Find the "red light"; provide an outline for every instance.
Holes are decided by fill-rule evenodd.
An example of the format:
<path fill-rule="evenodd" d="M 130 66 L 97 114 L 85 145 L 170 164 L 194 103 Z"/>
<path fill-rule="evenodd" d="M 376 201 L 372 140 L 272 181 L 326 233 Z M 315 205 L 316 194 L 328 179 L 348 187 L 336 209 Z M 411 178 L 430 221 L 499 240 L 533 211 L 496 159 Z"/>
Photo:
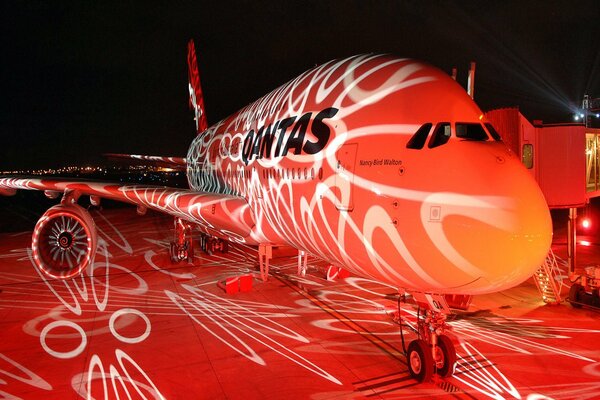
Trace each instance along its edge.
<path fill-rule="evenodd" d="M 589 218 L 584 218 L 582 222 L 582 227 L 586 229 L 589 229 L 591 226 L 591 222 Z"/>

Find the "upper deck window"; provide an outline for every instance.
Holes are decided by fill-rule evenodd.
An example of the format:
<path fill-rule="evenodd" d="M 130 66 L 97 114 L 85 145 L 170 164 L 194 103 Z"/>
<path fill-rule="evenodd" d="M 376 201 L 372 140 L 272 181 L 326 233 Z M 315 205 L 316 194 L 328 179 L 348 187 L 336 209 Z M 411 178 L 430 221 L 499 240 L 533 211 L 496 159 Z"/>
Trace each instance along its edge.
<path fill-rule="evenodd" d="M 421 149 L 423 148 L 432 126 L 432 123 L 426 123 L 420 127 L 407 143 L 406 147 L 412 149 Z"/>
<path fill-rule="evenodd" d="M 447 143 L 450 138 L 451 134 L 451 126 L 449 122 L 443 122 L 437 124 L 430 140 L 427 147 L 432 148 L 443 145 L 443 144 Z"/>
<path fill-rule="evenodd" d="M 456 123 L 455 127 L 456 129 L 456 137 L 460 139 L 475 141 L 485 141 L 489 140 L 489 138 L 483 127 L 480 123 Z"/>
<path fill-rule="evenodd" d="M 488 131 L 495 141 L 502 141 L 502 139 L 500 135 L 495 129 L 492 124 L 488 122 L 489 123 L 485 123 L 485 125 Z"/>

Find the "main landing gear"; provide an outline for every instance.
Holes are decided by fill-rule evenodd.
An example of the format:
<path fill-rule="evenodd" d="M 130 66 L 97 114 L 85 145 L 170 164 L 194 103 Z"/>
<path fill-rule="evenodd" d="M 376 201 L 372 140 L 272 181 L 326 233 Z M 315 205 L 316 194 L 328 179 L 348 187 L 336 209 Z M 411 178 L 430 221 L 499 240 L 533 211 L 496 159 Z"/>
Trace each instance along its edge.
<path fill-rule="evenodd" d="M 187 260 L 188 263 L 193 263 L 194 255 L 194 250 L 192 232 L 192 225 L 188 222 L 179 218 L 174 218 L 174 239 L 170 244 L 170 256 L 172 263 L 178 263 Z M 213 237 L 202 232 L 199 240 L 201 250 L 210 255 L 218 251 L 223 253 L 227 253 L 229 249 L 229 241 Z"/>
<path fill-rule="evenodd" d="M 192 228 L 190 223 L 179 218 L 174 218 L 174 239 L 170 244 L 170 256 L 172 264 L 187 260 L 188 263 L 193 263 L 194 251 L 193 247 Z"/>
<path fill-rule="evenodd" d="M 227 253 L 229 244 L 228 241 L 217 238 L 212 237 L 206 234 L 202 234 L 200 237 L 200 244 L 201 250 L 210 255 L 214 254 L 217 250 L 223 253 Z"/>
<path fill-rule="evenodd" d="M 407 349 L 405 345 L 402 318 L 400 312 L 400 302 L 405 300 L 405 295 L 401 295 L 398 301 L 399 320 L 401 329 L 402 344 L 411 376 L 419 382 L 429 381 L 435 373 L 442 377 L 449 377 L 454 373 L 457 357 L 454 345 L 448 336 L 443 333 L 449 328 L 446 322 L 446 317 L 450 312 L 444 296 L 432 295 L 421 293 L 412 293 L 418 307 L 416 332 L 419 338 L 410 342 Z"/>

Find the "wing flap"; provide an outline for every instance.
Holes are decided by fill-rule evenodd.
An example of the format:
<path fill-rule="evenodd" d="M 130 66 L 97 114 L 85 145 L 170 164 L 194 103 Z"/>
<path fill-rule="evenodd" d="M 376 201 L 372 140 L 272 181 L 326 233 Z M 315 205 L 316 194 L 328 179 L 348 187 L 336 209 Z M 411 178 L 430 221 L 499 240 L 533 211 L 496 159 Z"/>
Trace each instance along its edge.
<path fill-rule="evenodd" d="M 149 185 L 134 185 L 87 181 L 17 178 L 0 178 L 0 195 L 9 194 L 16 190 L 37 190 L 49 192 L 72 192 L 78 195 L 89 195 L 143 206 L 157 211 L 162 212 L 187 220 L 224 235 L 230 236 L 234 234 L 245 238 L 249 235 L 255 223 L 252 211 L 244 198 L 234 196 Z"/>

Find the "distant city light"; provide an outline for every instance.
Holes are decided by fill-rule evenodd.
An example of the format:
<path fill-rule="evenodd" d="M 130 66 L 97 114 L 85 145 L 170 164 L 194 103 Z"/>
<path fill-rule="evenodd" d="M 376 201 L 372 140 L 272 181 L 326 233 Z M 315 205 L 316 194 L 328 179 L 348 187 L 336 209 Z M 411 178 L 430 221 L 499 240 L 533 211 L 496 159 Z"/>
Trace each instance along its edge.
<path fill-rule="evenodd" d="M 574 116 L 574 120 L 577 121 L 580 119 L 578 114 L 575 114 Z"/>
<path fill-rule="evenodd" d="M 53 168 L 30 170 L 20 170 L 0 171 L 0 175 L 26 175 L 49 176 L 55 176 L 75 178 L 84 177 L 99 178 L 100 174 L 104 176 L 111 175 L 115 175 L 112 179 L 122 182 L 144 181 L 148 183 L 158 183 L 179 186 L 181 182 L 173 182 L 173 178 L 181 176 L 180 171 L 170 168 L 165 168 L 152 165 L 107 166 L 68 166 L 57 168 Z"/>

